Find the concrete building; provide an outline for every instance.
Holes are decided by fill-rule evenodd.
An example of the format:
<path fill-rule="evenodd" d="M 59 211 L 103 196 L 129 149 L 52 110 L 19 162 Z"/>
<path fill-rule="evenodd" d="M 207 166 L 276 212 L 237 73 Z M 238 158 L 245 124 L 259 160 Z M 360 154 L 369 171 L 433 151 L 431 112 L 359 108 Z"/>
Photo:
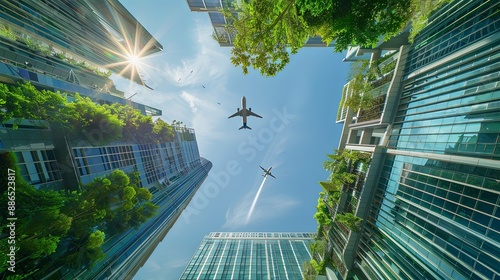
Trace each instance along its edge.
<path fill-rule="evenodd" d="M 402 45 L 397 51 L 387 54 L 378 66 L 389 70 L 371 83 L 373 88 L 370 93 L 373 97 L 371 105 L 353 110 L 342 103 L 353 93 L 348 82 L 345 87 L 337 118 L 344 128 L 338 148 L 371 153 L 371 160 L 368 170 L 357 173 L 357 180 L 341 197 L 339 204 L 330 210 L 334 221 L 328 235 L 337 279 L 478 279 L 500 279 L 500 105 L 500 32 L 499 3 L 495 1 L 457 1 L 445 5 L 429 19 L 429 24 L 416 38 L 412 45 Z M 336 215 L 351 213 L 363 219 L 361 230 L 354 231 L 335 220 Z"/>
<path fill-rule="evenodd" d="M 279 233 L 235 232 L 213 232 L 204 238 L 191 260 L 185 269 L 180 279 L 184 280 L 195 279 L 302 279 L 302 270 L 304 263 L 311 259 L 309 244 L 314 241 L 315 233 Z"/>

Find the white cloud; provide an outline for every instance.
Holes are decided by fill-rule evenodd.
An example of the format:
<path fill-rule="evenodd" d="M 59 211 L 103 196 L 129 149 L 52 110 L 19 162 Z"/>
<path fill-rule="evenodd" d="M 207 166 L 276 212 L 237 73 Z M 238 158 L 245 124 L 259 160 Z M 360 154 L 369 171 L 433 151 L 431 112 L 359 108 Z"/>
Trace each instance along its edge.
<path fill-rule="evenodd" d="M 230 66 L 228 54 L 224 53 L 225 49 L 222 48 L 208 35 L 212 33 L 212 27 L 200 23 L 194 32 L 195 36 L 194 40 L 196 45 L 197 52 L 191 57 L 182 60 L 174 65 L 169 63 L 164 64 L 160 72 L 161 76 L 171 83 L 179 87 L 186 87 L 195 86 L 201 88 L 210 84 L 211 89 L 224 87 L 226 74 Z"/>
<path fill-rule="evenodd" d="M 201 104 L 201 100 L 194 96 L 195 95 L 190 94 L 185 91 L 183 91 L 180 96 L 182 97 L 182 99 L 186 101 L 191 109 L 192 112 L 195 113 L 198 111 L 198 105 Z"/>

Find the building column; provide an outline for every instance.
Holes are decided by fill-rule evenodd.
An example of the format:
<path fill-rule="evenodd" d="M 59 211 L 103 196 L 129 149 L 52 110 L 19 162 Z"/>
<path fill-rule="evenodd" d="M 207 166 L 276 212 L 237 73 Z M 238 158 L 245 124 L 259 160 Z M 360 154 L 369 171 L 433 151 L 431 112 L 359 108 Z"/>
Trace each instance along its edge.
<path fill-rule="evenodd" d="M 366 145 L 370 144 L 371 139 L 373 131 L 373 128 L 366 128 L 362 130 L 361 138 L 360 140 L 360 144 L 366 144 Z"/>

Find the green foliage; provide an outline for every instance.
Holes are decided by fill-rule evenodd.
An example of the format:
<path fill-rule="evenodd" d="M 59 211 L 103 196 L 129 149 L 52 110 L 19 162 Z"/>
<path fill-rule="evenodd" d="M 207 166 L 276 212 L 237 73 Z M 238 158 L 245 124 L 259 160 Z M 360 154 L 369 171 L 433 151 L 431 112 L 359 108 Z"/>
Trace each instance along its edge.
<path fill-rule="evenodd" d="M 113 235 L 121 233 L 130 228 L 136 228 L 156 214 L 158 207 L 149 201 L 153 195 L 146 189 L 137 187 L 138 179 L 135 172 L 129 176 L 119 169 L 105 177 L 97 178 L 92 182 L 82 187 L 82 192 L 73 192 L 69 197 L 65 210 L 73 215 L 74 225 L 70 231 L 73 238 L 73 246 L 69 249 L 69 253 L 64 262 L 69 266 L 93 265 L 105 257 L 101 247 L 106 235 Z M 95 230 L 96 225 L 105 231 Z"/>
<path fill-rule="evenodd" d="M 410 0 L 411 4 L 412 16 L 411 20 L 412 22 L 412 28 L 409 37 L 409 41 L 412 42 L 417 34 L 428 24 L 428 19 L 432 14 L 434 12 L 444 5 L 448 3 L 452 2 L 452 0 Z"/>
<path fill-rule="evenodd" d="M 380 76 L 378 68 L 376 64 L 370 66 L 368 61 L 356 61 L 351 64 L 351 69 L 349 75 L 349 93 L 345 100 L 344 105 L 356 111 L 361 108 L 365 108 L 371 106 L 373 98 L 369 92 L 373 89 L 373 88 L 370 82 Z"/>
<path fill-rule="evenodd" d="M 104 231 L 96 230 L 96 227 L 104 228 L 108 234 L 116 234 L 133 227 L 136 228 L 156 214 L 158 207 L 150 202 L 152 195 L 147 189 L 137 187 L 138 180 L 136 171 L 129 176 L 120 170 L 116 170 L 104 178 L 97 178 L 91 183 L 83 187 L 82 191 L 60 192 L 36 189 L 23 180 L 17 167 L 13 153 L 1 153 L 0 158 L 0 168 L 16 168 L 16 205 L 23 205 L 16 209 L 16 215 L 24 218 L 16 222 L 16 230 L 19 234 L 16 240 L 19 250 L 15 253 L 19 259 L 24 259 L 22 263 L 28 269 L 35 269 L 42 259 L 54 253 L 62 240 L 70 241 L 70 245 L 67 249 L 67 253 L 60 258 L 67 266 L 92 266 L 105 257 L 101 247 L 104 242 L 106 235 Z M 8 198 L 6 190 L 0 197 L 0 204 L 7 205 Z M 5 174 L 0 177 L 0 184 L 7 186 L 8 178 Z M 9 248 L 4 237 L 0 242 L 0 249 Z M 1 229 L 3 234 L 7 233 L 8 228 L 2 225 Z M 3 262 L 0 269 L 6 266 Z M 5 261 L 3 256 L 0 260 Z"/>
<path fill-rule="evenodd" d="M 62 115 L 61 109 L 66 103 L 65 96 L 56 91 L 56 93 L 45 90 L 39 91 L 34 86 L 27 82 L 13 86 L 9 86 L 0 83 L 0 103 L 3 110 L 0 110 L 0 120 L 5 121 L 11 119 L 17 119 L 14 123 L 14 128 L 24 119 L 39 120 L 61 122 L 65 122 L 65 116 Z"/>
<path fill-rule="evenodd" d="M 74 102 L 66 103 L 64 111 L 67 121 L 67 123 L 73 133 L 90 140 L 93 145 L 101 145 L 108 142 L 120 139 L 122 135 L 122 130 L 123 122 L 105 106 L 94 103 L 90 98 L 81 96 L 76 93 Z"/>
<path fill-rule="evenodd" d="M 311 253 L 313 256 L 313 257 L 319 254 L 320 258 L 323 258 L 326 252 L 328 245 L 326 240 L 324 237 L 310 244 L 310 249 Z"/>
<path fill-rule="evenodd" d="M 378 40 L 379 36 L 384 35 L 388 37 L 397 33 L 401 30 L 411 17 L 409 1 L 385 0 L 375 0 L 371 1 L 357 0 L 326 1 L 326 0 L 317 1 L 309 0 L 297 0 L 297 7 L 300 11 L 310 29 L 310 34 L 321 36 L 324 42 L 329 43 L 335 39 L 335 50 L 340 51 L 347 49 L 349 45 L 373 46 Z"/>
<path fill-rule="evenodd" d="M 18 38 L 17 37 L 16 35 L 10 27 L 10 26 L 2 24 L 0 27 L 0 36 L 7 38 L 14 41 Z"/>
<path fill-rule="evenodd" d="M 64 52 L 53 52 L 46 46 L 36 39 L 24 34 L 20 35 L 16 34 L 9 25 L 4 24 L 0 26 L 0 36 L 10 39 L 14 41 L 17 40 L 25 43 L 27 47 L 31 50 L 35 52 L 40 52 L 46 56 L 52 56 L 59 59 L 71 64 L 88 70 L 100 76 L 104 77 L 109 78 L 112 73 L 111 71 L 102 71 L 96 67 L 89 64 L 85 61 L 78 61 L 68 55 Z"/>
<path fill-rule="evenodd" d="M 111 111 L 115 115 L 123 122 L 122 132 L 123 140 L 141 143 L 162 143 L 172 141 L 174 138 L 174 134 L 172 126 L 160 119 L 157 119 L 154 123 L 151 116 L 143 116 L 140 111 L 129 106 L 125 106 L 118 104 L 114 104 L 110 106 L 105 104 L 105 107 Z"/>
<path fill-rule="evenodd" d="M 36 40 L 28 36 L 24 36 L 23 35 L 22 40 L 26 45 L 29 49 L 35 52 L 41 51 L 42 49 L 42 47 L 40 43 Z"/>
<path fill-rule="evenodd" d="M 96 249 L 100 247 L 101 247 L 104 242 L 105 237 L 105 233 L 99 230 L 98 230 L 89 235 L 89 236 L 85 245 L 85 248 L 90 249 Z"/>
<path fill-rule="evenodd" d="M 316 279 L 317 273 L 314 267 L 311 263 L 311 261 L 306 261 L 303 265 L 303 280 L 314 280 Z"/>
<path fill-rule="evenodd" d="M 354 172 L 354 168 L 358 162 L 367 163 L 370 161 L 371 154 L 357 151 L 345 150 L 339 150 L 335 149 L 333 154 L 326 154 L 329 159 L 323 162 L 323 167 L 328 171 L 332 172 L 329 178 L 330 186 L 341 186 L 345 184 L 353 184 L 356 180 L 357 176 Z"/>
<path fill-rule="evenodd" d="M 287 47 L 293 55 L 304 45 L 308 37 L 308 32 L 306 23 L 303 18 L 297 12 L 295 8 L 295 0 L 254 0 L 249 3 L 242 2 L 240 7 L 238 7 L 238 14 L 236 18 L 230 10 L 223 11 L 224 16 L 228 19 L 228 32 L 237 34 L 233 44 L 231 62 L 236 66 L 241 66 L 244 74 L 248 74 L 248 69 L 251 65 L 254 69 L 259 69 L 262 75 L 269 76 L 275 76 L 277 72 L 281 71 L 290 60 Z"/>
<path fill-rule="evenodd" d="M 328 192 L 339 192 L 340 190 L 339 186 L 334 184 L 333 182 L 319 182 L 319 183 L 324 190 Z"/>
<path fill-rule="evenodd" d="M 387 40 L 401 31 L 411 19 L 413 26 L 410 37 L 410 41 L 427 23 L 427 19 L 437 8 L 452 0 L 413 0 L 409 1 L 389 0 L 342 0 L 338 1 L 322 0 L 255 0 L 242 2 L 236 9 L 238 16 L 234 16 L 233 11 L 227 10 L 223 13 L 228 20 L 227 33 L 236 35 L 233 45 L 231 61 L 236 66 L 240 66 L 246 75 L 250 66 L 260 70 L 261 74 L 267 76 L 273 76 L 284 68 L 290 59 L 288 48 L 292 54 L 297 52 L 304 44 L 309 36 L 320 36 L 325 44 L 335 43 L 335 51 L 339 52 L 346 49 L 352 45 L 360 45 L 364 47 L 373 47 L 383 35 Z M 215 34 L 217 40 L 224 41 Z"/>
<path fill-rule="evenodd" d="M 330 212 L 329 211 L 325 203 L 324 202 L 322 197 L 318 198 L 318 203 L 316 207 L 318 211 L 314 214 L 314 218 L 317 220 L 318 224 L 322 226 L 326 226 L 330 225 L 332 221 Z"/>
<path fill-rule="evenodd" d="M 171 126 L 164 121 L 160 119 L 158 119 L 154 122 L 153 131 L 153 136 L 157 142 L 161 143 L 173 141 L 174 137 L 174 134 L 172 126 Z"/>
<path fill-rule="evenodd" d="M 326 197 L 327 201 L 327 203 L 330 207 L 334 208 L 338 204 L 340 200 L 340 196 L 341 192 L 340 191 L 337 191 L 333 192 L 329 192 Z"/>
<path fill-rule="evenodd" d="M 340 222 L 341 223 L 347 227 L 352 231 L 356 232 L 360 230 L 361 222 L 362 224 L 363 219 L 354 215 L 351 213 L 346 213 L 344 214 L 337 214 L 336 217 L 336 221 Z"/>
<path fill-rule="evenodd" d="M 314 259 L 313 258 L 310 262 L 311 265 L 318 274 L 320 274 L 324 275 L 325 273 L 325 261 L 323 260 L 319 261 L 321 262 L 319 263 Z"/>
<path fill-rule="evenodd" d="M 13 126 L 15 130 L 24 119 L 29 119 L 34 125 L 45 126 L 48 122 L 64 129 L 74 138 L 80 138 L 88 141 L 93 145 L 102 145 L 117 140 L 132 141 L 140 143 L 161 143 L 173 141 L 175 133 L 172 126 L 160 119 L 153 122 L 151 116 L 142 115 L 140 111 L 127 105 L 115 104 L 110 106 L 97 104 L 87 97 L 83 97 L 77 94 L 73 97 L 74 101 L 68 102 L 65 94 L 37 89 L 27 82 L 16 86 L 9 86 L 0 83 L 0 120 L 3 122 L 14 119 Z"/>
<path fill-rule="evenodd" d="M 84 213 L 90 211 L 94 214 L 98 213 L 97 217 L 95 215 L 82 217 L 82 222 L 86 224 L 90 221 L 90 224 L 98 224 L 104 222 L 109 233 L 118 233 L 133 227 L 135 228 L 153 216 L 156 212 L 157 206 L 149 202 L 153 195 L 146 189 L 131 184 L 130 177 L 121 170 L 114 170 L 111 174 L 104 178 L 97 178 L 89 184 L 84 186 L 81 197 L 79 197 L 77 203 L 80 213 Z M 82 228 L 89 228 L 87 225 Z M 95 212 L 96 209 L 101 212 Z"/>
<path fill-rule="evenodd" d="M 72 223 L 72 218 L 68 216 L 62 211 L 65 201 L 65 197 L 64 193 L 52 191 L 37 190 L 23 180 L 18 169 L 15 164 L 15 156 L 11 153 L 0 154 L 0 165 L 5 171 L 8 168 L 15 170 L 16 196 L 15 195 L 16 209 L 16 216 L 23 218 L 16 221 L 16 245 L 18 249 L 16 253 L 16 258 L 25 260 L 22 264 L 28 269 L 34 269 L 38 260 L 54 253 L 61 239 L 67 235 Z M 4 189 L 0 197 L 0 203 L 7 206 L 8 196 L 8 190 Z M 3 186 L 7 186 L 8 178 L 6 172 L 0 176 L 0 182 Z M 0 239 L 0 247 L 8 246 L 7 239 Z M 2 234 L 7 234 L 9 229 L 5 226 L 1 226 Z"/>

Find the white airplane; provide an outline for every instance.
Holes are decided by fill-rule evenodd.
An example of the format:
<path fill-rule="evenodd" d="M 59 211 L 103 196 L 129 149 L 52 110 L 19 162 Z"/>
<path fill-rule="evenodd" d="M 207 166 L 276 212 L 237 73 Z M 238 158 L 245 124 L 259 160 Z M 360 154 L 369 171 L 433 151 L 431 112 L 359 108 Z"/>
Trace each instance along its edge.
<path fill-rule="evenodd" d="M 272 166 L 267 169 L 267 170 L 261 166 L 260 167 L 265 173 L 261 176 L 265 177 L 269 175 L 270 176 L 274 178 L 275 178 L 277 177 L 273 176 L 271 172 Z"/>
<path fill-rule="evenodd" d="M 247 125 L 247 116 L 254 116 L 259 118 L 263 118 L 262 117 L 252 112 L 250 107 L 247 111 L 246 106 L 246 99 L 243 95 L 242 100 L 242 109 L 237 108 L 237 112 L 234 114 L 228 117 L 229 118 L 231 118 L 237 116 L 241 116 L 243 119 L 243 126 L 240 127 L 239 130 L 244 129 L 252 129 L 248 126 Z"/>

